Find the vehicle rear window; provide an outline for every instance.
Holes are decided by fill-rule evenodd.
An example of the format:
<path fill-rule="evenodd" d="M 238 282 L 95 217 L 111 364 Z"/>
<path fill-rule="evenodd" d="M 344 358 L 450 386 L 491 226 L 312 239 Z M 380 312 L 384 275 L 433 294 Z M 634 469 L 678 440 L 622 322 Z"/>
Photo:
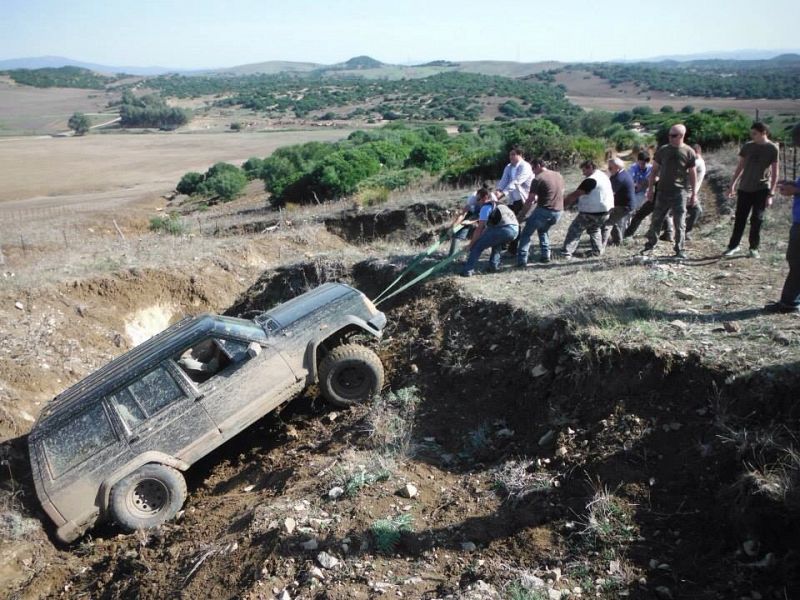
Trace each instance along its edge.
<path fill-rule="evenodd" d="M 185 396 L 184 392 L 175 380 L 163 367 L 159 367 L 138 380 L 129 385 L 128 389 L 146 412 L 149 417 L 171 403 Z"/>
<path fill-rule="evenodd" d="M 44 439 L 43 444 L 48 463 L 53 477 L 57 478 L 68 470 L 83 462 L 116 440 L 112 426 L 101 404 L 98 403 L 71 420 Z"/>

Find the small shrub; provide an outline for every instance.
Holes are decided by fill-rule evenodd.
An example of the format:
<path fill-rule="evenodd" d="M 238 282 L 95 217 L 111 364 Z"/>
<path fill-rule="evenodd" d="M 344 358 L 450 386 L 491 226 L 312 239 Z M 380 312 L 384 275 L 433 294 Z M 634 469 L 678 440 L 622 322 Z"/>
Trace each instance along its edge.
<path fill-rule="evenodd" d="M 548 474 L 533 470 L 533 461 L 529 460 L 518 459 L 509 461 L 503 464 L 494 471 L 494 483 L 497 490 L 509 501 L 513 503 L 520 501 L 530 494 L 536 492 L 544 491 L 553 488 L 554 478 Z"/>
<path fill-rule="evenodd" d="M 385 188 L 379 187 L 377 188 L 369 188 L 359 191 L 356 198 L 357 202 L 363 206 L 373 206 L 387 202 L 389 198 L 389 190 Z"/>
<path fill-rule="evenodd" d="M 231 131 L 238 132 L 242 130 L 242 124 L 239 122 L 234 122 L 230 123 L 229 127 Z"/>
<path fill-rule="evenodd" d="M 636 538 L 636 530 L 629 505 L 623 500 L 614 495 L 598 481 L 595 485 L 595 493 L 593 498 L 587 505 L 587 515 L 582 533 L 591 543 L 596 545 L 613 546 L 632 541 Z"/>
<path fill-rule="evenodd" d="M 527 587 L 523 582 L 515 581 L 510 584 L 506 590 L 506 598 L 509 600 L 549 600 L 549 596 L 546 590 L 534 589 Z"/>
<path fill-rule="evenodd" d="M 420 401 L 418 389 L 412 386 L 383 395 L 374 402 L 371 410 L 366 419 L 366 431 L 371 447 L 385 456 L 400 457 L 413 456 L 412 431 L 414 413 Z"/>
<path fill-rule="evenodd" d="M 409 514 L 403 514 L 398 516 L 379 520 L 373 523 L 370 530 L 378 550 L 385 553 L 389 553 L 394 551 L 401 538 L 402 532 L 407 531 L 412 531 L 411 526 L 414 518 Z"/>
<path fill-rule="evenodd" d="M 182 220 L 174 213 L 167 216 L 155 216 L 150 219 L 149 230 L 155 232 L 162 232 L 174 235 L 181 235 L 186 232 L 186 227 Z"/>

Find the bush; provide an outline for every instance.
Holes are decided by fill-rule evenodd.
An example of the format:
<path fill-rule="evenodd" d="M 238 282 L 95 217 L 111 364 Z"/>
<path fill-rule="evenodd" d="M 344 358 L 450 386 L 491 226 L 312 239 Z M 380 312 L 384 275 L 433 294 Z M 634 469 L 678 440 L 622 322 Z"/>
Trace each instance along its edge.
<path fill-rule="evenodd" d="M 674 108 L 670 105 L 665 105 L 661 107 L 660 112 L 666 114 L 673 113 L 675 112 Z"/>
<path fill-rule="evenodd" d="M 208 197 L 215 196 L 224 202 L 230 201 L 241 195 L 248 181 L 247 177 L 243 171 L 231 165 L 227 165 L 235 170 L 226 169 L 218 171 L 210 176 L 207 172 L 206 179 L 197 187 L 197 193 Z"/>
<path fill-rule="evenodd" d="M 264 166 L 264 160 L 256 157 L 251 157 L 244 162 L 241 168 L 249 180 L 260 178 L 262 170 Z"/>
<path fill-rule="evenodd" d="M 434 142 L 416 145 L 411 151 L 405 165 L 407 167 L 416 167 L 424 170 L 430 173 L 436 173 L 442 171 L 447 163 L 448 155 L 447 149 L 443 144 Z"/>
<path fill-rule="evenodd" d="M 188 195 L 192 195 L 197 192 L 197 187 L 202 183 L 205 178 L 203 174 L 196 172 L 187 172 L 181 179 L 176 188 L 176 191 L 181 194 Z"/>
<path fill-rule="evenodd" d="M 311 191 L 316 191 L 321 199 L 330 199 L 350 195 L 356 192 L 358 184 L 365 179 L 377 173 L 381 167 L 380 163 L 375 156 L 359 149 L 354 149 L 334 152 L 326 157 L 310 175 Z"/>
<path fill-rule="evenodd" d="M 173 235 L 182 235 L 187 230 L 185 225 L 178 215 L 174 213 L 166 216 L 155 216 L 150 219 L 149 227 L 150 231 L 167 233 Z"/>
<path fill-rule="evenodd" d="M 82 136 L 89 132 L 91 125 L 91 123 L 88 117 L 82 113 L 76 111 L 70 118 L 68 122 L 68 127 L 74 131 L 76 136 Z"/>
<path fill-rule="evenodd" d="M 229 127 L 231 131 L 233 131 L 237 132 L 241 131 L 242 127 L 241 123 L 237 122 L 232 122 Z"/>
<path fill-rule="evenodd" d="M 599 137 L 605 129 L 609 127 L 612 122 L 613 114 L 605 111 L 594 110 L 582 116 L 580 120 L 580 125 L 582 132 L 591 137 Z"/>

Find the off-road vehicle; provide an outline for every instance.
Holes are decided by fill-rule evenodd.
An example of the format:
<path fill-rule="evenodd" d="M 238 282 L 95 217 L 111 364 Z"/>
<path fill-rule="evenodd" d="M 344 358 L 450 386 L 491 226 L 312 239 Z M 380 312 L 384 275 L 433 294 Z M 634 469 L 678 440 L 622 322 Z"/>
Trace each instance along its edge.
<path fill-rule="evenodd" d="M 74 540 L 99 520 L 112 520 L 128 531 L 155 527 L 176 515 L 185 501 L 187 490 L 183 473 L 195 462 L 310 385 L 318 382 L 322 394 L 334 404 L 345 405 L 367 401 L 382 388 L 384 375 L 380 358 L 368 347 L 352 342 L 359 333 L 379 337 L 387 320 L 361 292 L 344 284 L 328 283 L 248 320 L 207 314 L 184 319 L 96 371 L 54 398 L 43 410 L 28 437 L 33 479 L 43 508 L 57 526 L 57 537 L 66 543 Z"/>

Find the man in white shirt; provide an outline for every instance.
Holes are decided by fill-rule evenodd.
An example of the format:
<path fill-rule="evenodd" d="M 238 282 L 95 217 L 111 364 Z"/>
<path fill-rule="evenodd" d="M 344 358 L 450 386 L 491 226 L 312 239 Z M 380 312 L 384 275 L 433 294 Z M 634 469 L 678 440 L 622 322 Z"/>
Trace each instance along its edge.
<path fill-rule="evenodd" d="M 496 187 L 496 194 L 498 199 L 517 212 L 528 198 L 532 183 L 535 177 L 531 166 L 523 157 L 521 150 L 515 146 L 509 151 L 509 163 L 505 168 L 502 176 Z"/>

